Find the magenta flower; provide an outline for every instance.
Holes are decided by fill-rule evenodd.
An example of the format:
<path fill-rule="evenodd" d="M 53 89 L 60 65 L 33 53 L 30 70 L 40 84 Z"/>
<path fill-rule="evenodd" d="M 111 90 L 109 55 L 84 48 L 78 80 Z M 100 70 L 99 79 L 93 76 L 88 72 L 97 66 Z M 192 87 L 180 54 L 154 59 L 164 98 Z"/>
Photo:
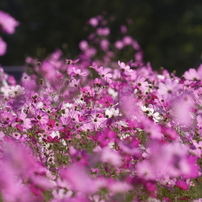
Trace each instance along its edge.
<path fill-rule="evenodd" d="M 110 129 L 107 129 L 99 131 L 96 133 L 96 140 L 99 142 L 100 146 L 105 147 L 105 146 L 109 146 L 109 144 L 115 142 L 117 140 L 116 133 L 113 131 L 108 130 Z"/>
<path fill-rule="evenodd" d="M 19 22 L 17 21 L 11 16 L 7 13 L 3 11 L 0 10 L 0 27 L 2 31 L 8 34 L 13 34 L 15 31 L 16 26 L 20 25 L 19 24 Z"/>
<path fill-rule="evenodd" d="M 182 180 L 177 180 L 176 185 L 178 187 L 183 190 L 188 190 L 189 188 L 188 184 L 184 181 Z"/>

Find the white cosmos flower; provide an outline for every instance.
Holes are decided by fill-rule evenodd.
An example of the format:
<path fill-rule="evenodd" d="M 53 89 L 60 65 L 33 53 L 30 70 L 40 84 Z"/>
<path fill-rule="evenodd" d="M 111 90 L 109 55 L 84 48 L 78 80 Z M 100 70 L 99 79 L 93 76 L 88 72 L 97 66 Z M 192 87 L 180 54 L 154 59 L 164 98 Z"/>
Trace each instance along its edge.
<path fill-rule="evenodd" d="M 25 93 L 25 89 L 19 85 L 17 85 L 15 86 L 2 87 L 1 89 L 2 94 L 3 93 L 5 97 L 16 97 L 24 94 Z"/>
<path fill-rule="evenodd" d="M 153 108 L 151 107 L 142 106 L 141 108 L 143 112 L 147 113 L 147 114 L 149 117 L 152 116 L 154 121 L 157 122 L 159 122 L 162 118 L 160 114 L 158 113 L 160 112 L 155 112 Z"/>
<path fill-rule="evenodd" d="M 105 112 L 105 115 L 109 118 L 111 118 L 113 116 L 118 116 L 119 114 L 119 109 L 109 108 L 107 108 Z"/>

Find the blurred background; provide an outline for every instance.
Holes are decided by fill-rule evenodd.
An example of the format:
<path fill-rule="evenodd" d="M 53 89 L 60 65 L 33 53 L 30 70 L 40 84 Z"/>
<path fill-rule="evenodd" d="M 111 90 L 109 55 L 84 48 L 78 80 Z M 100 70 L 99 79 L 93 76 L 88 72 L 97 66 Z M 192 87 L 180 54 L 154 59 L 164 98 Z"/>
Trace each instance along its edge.
<path fill-rule="evenodd" d="M 41 61 L 57 48 L 61 49 L 67 58 L 75 59 L 79 52 L 78 43 L 88 35 L 84 30 L 86 23 L 90 18 L 104 13 L 106 17 L 114 16 L 116 19 L 112 25 L 110 38 L 112 40 L 118 36 L 120 31 L 120 25 L 125 24 L 128 19 L 132 19 L 133 23 L 129 28 L 128 33 L 136 39 L 144 51 L 144 62 L 150 61 L 154 69 L 158 69 L 162 66 L 170 71 L 176 70 L 179 76 L 186 70 L 190 68 L 196 68 L 201 63 L 202 41 L 202 4 L 200 0 L 141 0 L 70 0 L 0 0 L 0 9 L 10 13 L 14 18 L 20 22 L 20 26 L 17 27 L 15 35 L 2 35 L 3 39 L 8 43 L 8 50 L 5 56 L 0 57 L 0 66 L 23 66 L 26 56 L 38 57 Z"/>

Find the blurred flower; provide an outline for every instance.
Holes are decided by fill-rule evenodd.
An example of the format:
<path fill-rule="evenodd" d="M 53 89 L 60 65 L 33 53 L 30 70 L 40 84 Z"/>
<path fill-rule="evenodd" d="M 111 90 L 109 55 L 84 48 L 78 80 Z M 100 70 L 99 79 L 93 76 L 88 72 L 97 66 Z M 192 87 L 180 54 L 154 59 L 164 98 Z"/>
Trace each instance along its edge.
<path fill-rule="evenodd" d="M 6 53 L 7 47 L 6 41 L 5 43 L 1 37 L 0 38 L 0 56 L 2 56 Z"/>
<path fill-rule="evenodd" d="M 92 18 L 90 18 L 90 20 L 88 22 L 91 26 L 96 27 L 98 26 L 99 22 L 98 18 L 94 17 Z"/>
<path fill-rule="evenodd" d="M 19 22 L 17 21 L 11 16 L 7 13 L 1 10 L 0 11 L 0 29 L 4 32 L 8 34 L 13 34 L 15 31 L 16 26 L 20 25 L 19 24 Z"/>

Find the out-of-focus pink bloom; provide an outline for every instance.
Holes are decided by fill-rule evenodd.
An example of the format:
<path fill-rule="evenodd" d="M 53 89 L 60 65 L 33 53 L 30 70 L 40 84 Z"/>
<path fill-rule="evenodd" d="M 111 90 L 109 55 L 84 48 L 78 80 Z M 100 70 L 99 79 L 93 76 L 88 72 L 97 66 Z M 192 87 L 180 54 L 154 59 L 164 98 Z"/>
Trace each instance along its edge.
<path fill-rule="evenodd" d="M 153 142 L 149 148 L 148 150 L 149 156 L 144 160 L 143 161 L 138 163 L 136 169 L 137 167 L 137 172 L 139 176 L 140 177 L 148 180 L 159 179 L 167 179 L 171 177 L 178 177 L 182 176 L 186 178 L 193 178 L 197 177 L 198 173 L 197 172 L 199 168 L 196 164 L 196 160 L 197 159 L 192 156 L 188 156 L 188 149 L 185 145 L 181 145 L 181 143 L 177 142 L 175 142 L 167 144 L 162 144 L 154 142 Z"/>
<path fill-rule="evenodd" d="M 3 11 L 0 10 L 0 27 L 3 32 L 9 34 L 13 34 L 15 31 L 16 26 L 20 25 L 19 24 L 19 22 L 17 21 L 11 16 L 7 13 Z"/>
<path fill-rule="evenodd" d="M 0 56 L 2 56 L 6 53 L 7 47 L 7 45 L 5 41 L 3 41 L 3 40 L 0 36 Z"/>
<path fill-rule="evenodd" d="M 136 40 L 133 40 L 133 41 L 132 45 L 135 50 L 140 50 L 140 46 Z"/>
<path fill-rule="evenodd" d="M 82 40 L 79 44 L 80 49 L 83 51 L 87 50 L 89 46 L 87 41 L 86 40 Z"/>
<path fill-rule="evenodd" d="M 70 165 L 70 166 L 60 170 L 61 176 L 63 180 L 65 180 L 67 186 L 66 188 L 68 189 L 77 191 L 88 194 L 97 192 L 99 188 L 99 187 L 95 180 L 92 179 L 86 170 L 84 166 L 75 164 Z"/>
<path fill-rule="evenodd" d="M 54 182 L 49 179 L 46 174 L 48 174 L 47 170 L 38 162 L 34 159 L 36 159 L 32 154 L 31 150 L 26 146 L 22 144 L 18 145 L 14 141 L 11 140 L 1 143 L 3 150 L 3 156 L 0 162 L 0 172 L 3 173 L 0 177 L 1 196 L 4 201 L 14 201 L 18 200 L 23 202 L 30 201 L 43 201 L 43 197 L 42 192 L 48 189 L 53 189 L 55 185 Z M 33 193 L 36 194 L 34 197 Z"/>
<path fill-rule="evenodd" d="M 106 147 L 102 149 L 100 153 L 101 154 L 101 158 L 100 156 L 102 162 L 109 163 L 115 166 L 120 166 L 122 164 L 122 160 L 121 157 L 117 151 L 107 147 Z"/>
<path fill-rule="evenodd" d="M 185 126 L 190 126 L 193 124 L 194 118 L 195 101 L 193 96 L 192 94 L 188 92 L 184 92 L 179 96 L 174 99 L 172 104 L 171 107 L 172 107 L 171 114 L 176 122 L 176 124 L 180 124 L 182 127 Z"/>
<path fill-rule="evenodd" d="M 95 48 L 91 47 L 89 47 L 89 48 L 85 50 L 85 53 L 87 57 L 93 57 L 97 52 L 97 50 Z"/>
<path fill-rule="evenodd" d="M 141 51 L 137 51 L 139 52 L 135 53 L 135 60 L 140 62 L 141 61 L 143 60 L 143 52 Z"/>
<path fill-rule="evenodd" d="M 124 46 L 123 42 L 121 40 L 117 40 L 119 41 L 116 41 L 114 45 L 115 45 L 115 47 L 119 50 L 121 50 Z"/>
<path fill-rule="evenodd" d="M 133 40 L 131 36 L 127 36 L 123 37 L 123 44 L 127 46 L 132 44 L 133 42 Z"/>
<path fill-rule="evenodd" d="M 140 152 L 140 148 L 138 148 L 138 145 L 136 145 L 138 141 L 136 141 L 134 140 L 133 142 L 129 143 L 125 143 L 124 141 L 120 141 L 119 144 L 120 149 L 124 152 L 128 154 L 136 156 L 134 155 L 140 155 L 141 151 Z"/>
<path fill-rule="evenodd" d="M 91 26 L 96 27 L 98 26 L 99 22 L 98 18 L 94 17 L 92 18 L 87 22 L 91 25 Z"/>
<path fill-rule="evenodd" d="M 119 181 L 111 181 L 109 180 L 107 188 L 108 188 L 111 193 L 117 193 L 126 192 L 132 189 L 132 186 L 125 182 Z"/>
<path fill-rule="evenodd" d="M 0 141 L 4 141 L 5 134 L 1 131 L 0 132 Z"/>
<path fill-rule="evenodd" d="M 107 51 L 109 46 L 109 41 L 105 39 L 104 39 L 100 42 L 100 46 L 103 51 Z"/>
<path fill-rule="evenodd" d="M 121 25 L 120 28 L 120 29 L 122 33 L 122 34 L 126 34 L 127 32 L 127 27 L 125 25 Z"/>
<path fill-rule="evenodd" d="M 98 28 L 97 30 L 97 34 L 101 36 L 108 36 L 110 33 L 110 29 L 106 27 L 104 28 Z"/>
<path fill-rule="evenodd" d="M 138 103 L 137 100 L 136 96 L 134 96 L 133 91 L 133 89 L 126 85 L 127 86 L 123 86 L 122 89 L 119 90 L 119 104 L 120 110 L 127 119 L 130 120 L 135 118 L 139 119 L 139 115 L 140 117 L 142 113 L 141 114 L 140 108 L 137 103 Z"/>

